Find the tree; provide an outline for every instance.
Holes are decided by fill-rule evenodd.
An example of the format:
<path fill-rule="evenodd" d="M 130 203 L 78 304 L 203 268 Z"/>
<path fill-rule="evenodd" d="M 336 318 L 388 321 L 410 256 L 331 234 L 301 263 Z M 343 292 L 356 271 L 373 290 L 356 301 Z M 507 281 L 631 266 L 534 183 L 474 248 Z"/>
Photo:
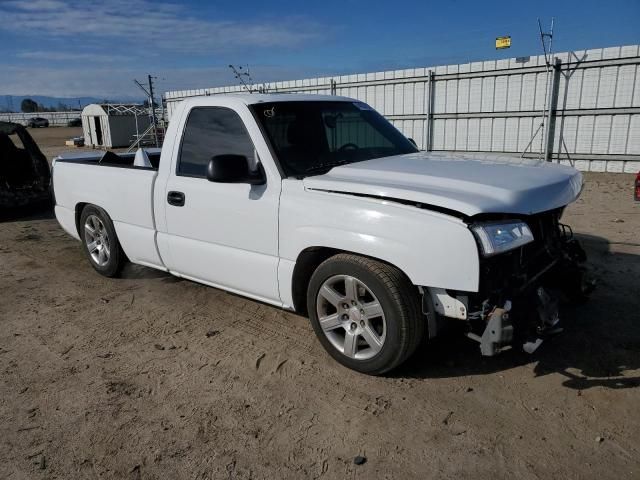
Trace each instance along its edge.
<path fill-rule="evenodd" d="M 30 113 L 37 112 L 38 110 L 38 104 L 34 101 L 32 99 L 26 98 L 22 100 L 21 105 L 21 111 L 24 113 Z"/>

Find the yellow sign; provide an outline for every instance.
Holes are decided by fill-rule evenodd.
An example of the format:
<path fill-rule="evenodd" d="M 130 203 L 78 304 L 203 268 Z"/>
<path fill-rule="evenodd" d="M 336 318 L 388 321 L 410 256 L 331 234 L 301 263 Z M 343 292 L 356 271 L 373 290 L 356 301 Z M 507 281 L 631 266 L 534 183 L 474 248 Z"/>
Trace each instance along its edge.
<path fill-rule="evenodd" d="M 505 36 L 501 37 L 497 37 L 495 43 L 495 45 L 496 49 L 500 49 L 509 48 L 511 45 L 511 37 L 509 36 Z"/>

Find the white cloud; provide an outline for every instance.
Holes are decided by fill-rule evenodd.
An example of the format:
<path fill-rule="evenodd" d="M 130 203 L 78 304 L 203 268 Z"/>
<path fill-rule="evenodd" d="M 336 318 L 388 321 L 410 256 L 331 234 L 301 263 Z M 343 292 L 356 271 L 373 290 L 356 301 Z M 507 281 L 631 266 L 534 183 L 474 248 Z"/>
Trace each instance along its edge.
<path fill-rule="evenodd" d="M 116 68 L 101 66 L 92 68 L 72 67 L 56 68 L 12 66 L 3 66 L 2 94 L 25 95 L 40 95 L 62 97 L 91 96 L 125 100 L 142 98 L 144 95 L 133 82 L 134 78 L 144 81 L 148 72 L 142 69 L 132 68 Z M 228 67 L 213 67 L 210 68 L 163 69 L 156 81 L 156 91 L 160 94 L 170 90 L 204 88 L 222 85 L 238 84 Z M 255 81 L 260 82 L 297 78 L 301 78 L 319 73 L 318 71 L 307 69 L 270 66 L 252 66 L 251 71 Z"/>
<path fill-rule="evenodd" d="M 200 88 L 237 83 L 223 58 L 238 58 L 246 61 L 260 56 L 259 52 L 271 49 L 295 49 L 320 36 L 320 27 L 312 21 L 302 18 L 271 18 L 260 22 L 254 18 L 240 21 L 217 18 L 199 18 L 183 4 L 146 0 L 0 0 L 0 31 L 8 32 L 17 39 L 0 46 L 0 52 L 5 51 L 0 61 L 1 89 L 0 94 L 66 96 L 96 96 L 108 98 L 141 98 L 133 78 L 145 79 L 147 73 L 157 73 L 159 77 L 157 90 L 161 92 L 174 89 Z M 251 62 L 254 79 L 259 82 L 308 76 L 312 69 L 259 66 Z M 225 66 L 177 69 L 183 58 L 189 59 L 206 58 Z"/>
<path fill-rule="evenodd" d="M 26 1 L 12 1 L 14 0 L 5 2 L 5 6 L 6 5 L 22 10 L 31 11 L 43 11 L 60 9 L 65 7 L 65 3 L 61 1 L 55 0 L 33 0 L 25 2 Z"/>
<path fill-rule="evenodd" d="M 181 5 L 163 3 L 147 0 L 114 0 L 110 1 L 90 0 L 83 1 L 73 0 L 37 0 L 33 1 L 12 1 L 0 3 L 1 29 L 23 34 L 33 33 L 44 36 L 67 37 L 83 42 L 87 40 L 106 40 L 104 47 L 108 48 L 111 41 L 118 47 L 126 46 L 142 50 L 163 50 L 169 52 L 202 53 L 227 49 L 254 47 L 294 47 L 319 36 L 319 27 L 312 22 L 303 19 L 287 18 L 243 22 L 224 20 L 207 20 L 198 18 Z"/>
<path fill-rule="evenodd" d="M 29 60 L 48 61 L 79 62 L 103 63 L 120 62 L 124 62 L 129 60 L 129 57 L 122 55 L 117 55 L 94 53 L 64 52 L 66 51 L 26 51 L 24 52 L 20 52 L 15 55 L 17 58 Z"/>

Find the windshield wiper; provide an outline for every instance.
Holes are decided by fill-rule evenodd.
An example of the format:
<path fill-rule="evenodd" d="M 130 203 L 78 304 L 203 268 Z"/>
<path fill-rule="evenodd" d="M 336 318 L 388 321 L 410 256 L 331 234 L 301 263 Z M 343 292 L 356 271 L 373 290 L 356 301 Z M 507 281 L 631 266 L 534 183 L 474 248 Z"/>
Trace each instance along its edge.
<path fill-rule="evenodd" d="M 311 174 L 322 171 L 327 170 L 327 173 L 331 169 L 337 166 L 341 166 L 346 164 L 353 163 L 352 161 L 342 160 L 340 161 L 321 163 L 308 168 L 300 174 L 303 175 Z"/>

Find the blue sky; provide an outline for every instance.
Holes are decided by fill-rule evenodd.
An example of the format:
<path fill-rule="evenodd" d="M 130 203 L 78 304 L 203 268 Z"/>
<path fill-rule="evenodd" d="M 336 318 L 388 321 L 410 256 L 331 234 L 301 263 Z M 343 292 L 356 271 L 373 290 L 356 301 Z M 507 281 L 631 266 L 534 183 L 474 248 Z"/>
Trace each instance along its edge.
<path fill-rule="evenodd" d="M 197 88 L 236 83 L 227 64 L 249 64 L 256 82 L 467 62 L 477 60 L 541 54 L 536 19 L 540 16 L 546 25 L 555 16 L 554 51 L 563 51 L 640 43 L 640 0 L 524 1 L 388 1 L 324 0 L 320 2 L 288 1 L 242 1 L 66 0 L 0 0 L 0 95 L 36 94 L 67 97 L 85 95 L 112 98 L 139 98 L 139 92 L 131 80 L 151 73 L 158 77 L 158 90 Z M 512 35 L 512 49 L 496 51 L 494 47 L 495 36 Z"/>

